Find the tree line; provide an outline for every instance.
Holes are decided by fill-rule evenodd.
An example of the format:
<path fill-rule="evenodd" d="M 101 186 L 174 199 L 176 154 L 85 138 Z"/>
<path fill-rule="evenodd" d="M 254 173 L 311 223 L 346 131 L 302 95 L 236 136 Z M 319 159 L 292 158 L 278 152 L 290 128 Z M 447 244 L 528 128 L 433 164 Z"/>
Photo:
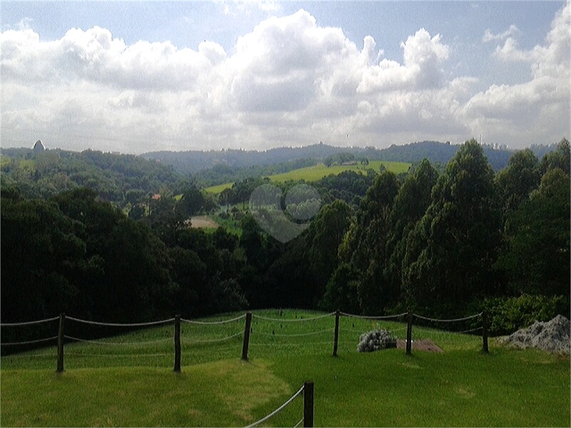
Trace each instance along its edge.
<path fill-rule="evenodd" d="M 190 317 L 251 308 L 282 307 L 337 309 L 360 314 L 388 314 L 410 310 L 436 317 L 449 317 L 486 309 L 493 313 L 493 333 L 505 333 L 537 317 L 547 318 L 559 313 L 569 316 L 569 141 L 563 140 L 540 160 L 528 149 L 514 153 L 506 167 L 495 174 L 485 155 L 482 146 L 472 139 L 461 146 L 441 174 L 427 159 L 415 164 L 409 173 L 398 176 L 390 172 L 360 174 L 349 172 L 326 178 L 314 184 L 321 196 L 322 207 L 301 236 L 283 244 L 262 230 L 248 211 L 241 217 L 240 236 L 220 228 L 212 232 L 187 227 L 187 207 L 197 195 L 193 186 L 187 187 L 180 202 L 165 196 L 153 202 L 140 216 L 128 216 L 119 205 L 101 197 L 97 190 L 77 186 L 40 198 L 32 191 L 23 191 L 16 181 L 3 181 L 1 190 L 2 262 L 2 322 L 16 322 L 51 317 L 63 312 L 87 319 L 132 323 L 169 317 L 176 313 Z M 296 183 L 284 183 L 283 195 Z"/>

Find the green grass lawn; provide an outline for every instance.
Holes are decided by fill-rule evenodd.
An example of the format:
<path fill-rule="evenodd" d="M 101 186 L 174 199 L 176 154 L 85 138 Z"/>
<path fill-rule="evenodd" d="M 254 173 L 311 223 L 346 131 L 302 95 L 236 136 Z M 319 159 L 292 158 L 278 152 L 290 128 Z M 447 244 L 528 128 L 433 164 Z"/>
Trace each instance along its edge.
<path fill-rule="evenodd" d="M 265 416 L 284 402 L 308 379 L 315 382 L 315 426 L 570 426 L 570 381 L 569 358 L 536 350 L 517 350 L 500 347 L 491 339 L 490 354 L 481 353 L 481 337 L 426 329 L 413 330 L 413 338 L 430 338 L 443 349 L 443 353 L 414 351 L 410 357 L 401 348 L 361 354 L 356 349 L 360 333 L 379 327 L 388 328 L 401 338 L 406 335 L 405 324 L 341 317 L 338 357 L 332 357 L 334 317 L 330 316 L 304 321 L 298 320 L 324 315 L 320 312 L 267 310 L 254 312 L 248 362 L 241 362 L 243 318 L 221 325 L 182 324 L 182 374 L 173 373 L 173 324 L 90 342 L 66 344 L 65 373 L 55 375 L 56 360 L 54 347 L 1 358 L 1 426 L 244 426 Z M 302 417 L 303 398 L 298 398 L 267 422 L 265 426 L 294 426 Z M 231 319 L 240 314 L 228 314 L 211 320 Z M 81 337 L 81 328 L 75 325 L 74 337 Z M 74 328 L 73 322 L 66 322 L 66 327 Z"/>
<path fill-rule="evenodd" d="M 328 168 L 323 164 L 302 168 L 279 174 L 269 176 L 270 180 L 276 182 L 282 182 L 304 180 L 307 182 L 317 181 L 329 175 L 337 175 L 344 171 L 349 170 L 366 174 L 366 169 L 372 169 L 378 172 L 381 164 L 388 170 L 397 174 L 407 172 L 411 164 L 402 162 L 380 161 L 372 161 L 367 165 L 335 165 Z M 231 188 L 234 183 L 226 183 L 209 187 L 204 190 L 210 193 L 217 194 L 227 188 Z"/>

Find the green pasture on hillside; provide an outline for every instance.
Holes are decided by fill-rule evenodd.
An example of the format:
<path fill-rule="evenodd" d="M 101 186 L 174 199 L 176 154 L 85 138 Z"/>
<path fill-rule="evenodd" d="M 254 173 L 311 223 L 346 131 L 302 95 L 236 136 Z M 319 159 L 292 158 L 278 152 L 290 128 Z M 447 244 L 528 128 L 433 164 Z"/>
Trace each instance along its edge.
<path fill-rule="evenodd" d="M 3 426 L 245 426 L 260 419 L 281 405 L 309 379 L 315 382 L 315 426 L 570 426 L 570 382 L 569 357 L 536 350 L 518 350 L 501 347 L 492 340 L 489 355 L 481 352 L 481 336 L 446 332 L 426 327 L 413 329 L 413 340 L 429 338 L 444 350 L 440 353 L 414 351 L 410 357 L 401 349 L 388 349 L 372 353 L 356 353 L 360 333 L 377 328 L 388 328 L 400 339 L 406 336 L 406 323 L 341 317 L 338 357 L 332 357 L 334 317 L 320 312 L 289 310 L 254 311 L 248 362 L 241 361 L 244 318 L 236 314 L 208 318 L 200 321 L 234 320 L 221 324 L 191 324 L 184 321 L 181 326 L 182 374 L 173 373 L 173 323 L 98 340 L 70 343 L 65 345 L 65 373 L 56 375 L 56 346 L 1 358 L 1 414 Z M 266 422 L 263 426 L 295 426 L 302 417 L 303 398 L 296 398 L 289 406 Z M 85 331 L 100 327 L 67 321 L 68 335 L 80 340 Z"/>
<path fill-rule="evenodd" d="M 337 175 L 345 171 L 349 170 L 366 174 L 366 169 L 372 169 L 378 172 L 381 164 L 388 170 L 397 174 L 407 172 L 411 164 L 402 162 L 380 161 L 372 161 L 367 165 L 358 164 L 354 165 L 335 165 L 328 167 L 323 164 L 302 168 L 279 174 L 269 176 L 270 180 L 276 182 L 282 182 L 304 180 L 307 182 L 317 181 L 329 175 Z M 227 183 L 206 188 L 205 189 L 207 192 L 216 194 L 227 188 L 231 188 L 234 183 Z"/>

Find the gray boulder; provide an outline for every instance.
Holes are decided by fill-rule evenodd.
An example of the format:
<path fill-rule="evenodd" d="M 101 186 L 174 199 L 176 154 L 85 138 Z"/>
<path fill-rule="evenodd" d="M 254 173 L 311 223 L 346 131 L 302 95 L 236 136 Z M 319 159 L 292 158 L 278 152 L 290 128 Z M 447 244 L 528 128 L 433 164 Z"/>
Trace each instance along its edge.
<path fill-rule="evenodd" d="M 524 329 L 519 330 L 508 337 L 505 341 L 521 348 L 533 347 L 552 352 L 561 352 L 570 353 L 571 349 L 571 325 L 569 319 L 563 316 L 559 315 L 547 322 L 541 322 L 537 321 L 529 327 Z"/>

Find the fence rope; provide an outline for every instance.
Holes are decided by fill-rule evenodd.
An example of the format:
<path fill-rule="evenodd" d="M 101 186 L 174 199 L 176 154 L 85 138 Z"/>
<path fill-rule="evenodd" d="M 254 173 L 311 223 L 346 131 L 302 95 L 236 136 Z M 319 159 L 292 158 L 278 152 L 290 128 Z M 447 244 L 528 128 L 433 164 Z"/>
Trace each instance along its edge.
<path fill-rule="evenodd" d="M 252 314 L 252 317 L 264 320 L 278 322 L 296 322 L 311 321 L 335 315 L 335 311 L 331 313 L 327 314 L 309 318 L 291 319 L 273 318 L 261 316 L 260 315 Z"/>
<path fill-rule="evenodd" d="M 302 342 L 279 343 L 273 343 L 269 342 L 271 343 L 250 343 L 251 348 L 252 347 L 277 347 L 275 348 L 282 347 L 301 347 L 299 346 L 307 347 L 307 344 Z M 311 345 L 329 345 L 333 342 L 330 341 L 326 341 L 328 342 L 311 342 Z"/>
<path fill-rule="evenodd" d="M 362 330 L 364 329 L 350 328 L 340 328 L 339 330 L 344 332 L 357 333 L 366 333 Z M 384 329 L 390 331 L 388 332 L 393 333 L 407 330 L 407 327 L 400 328 L 396 329 L 386 328 L 380 327 L 380 329 Z"/>
<path fill-rule="evenodd" d="M 138 327 L 156 325 L 164 324 L 169 323 L 174 321 L 174 318 L 169 319 L 160 321 L 149 322 L 137 323 L 112 323 L 100 322 L 84 320 L 68 316 L 66 316 L 66 320 L 67 319 L 82 323 L 89 324 L 105 326 L 120 327 Z"/>
<path fill-rule="evenodd" d="M 183 337 L 182 340 L 183 341 L 188 344 L 203 343 L 208 343 L 219 342 L 231 339 L 239 336 L 243 334 L 243 332 L 241 331 L 233 335 L 221 338 L 204 340 L 189 341 L 189 340 Z"/>
<path fill-rule="evenodd" d="M 173 338 L 157 339 L 159 340 L 140 342 L 112 342 L 100 340 L 89 340 L 85 339 L 77 338 L 70 336 L 64 335 L 65 338 L 76 341 L 80 342 L 91 343 L 101 345 L 143 345 L 154 344 L 164 342 L 172 342 Z"/>
<path fill-rule="evenodd" d="M 256 422 L 247 426 L 246 428 L 251 428 L 256 426 L 264 422 L 269 419 L 273 416 L 278 413 L 289 404 L 298 396 L 304 391 L 304 386 L 302 386 L 298 391 L 283 404 L 275 410 L 263 418 Z"/>
<path fill-rule="evenodd" d="M 214 321 L 210 322 L 204 321 L 199 321 L 184 319 L 181 318 L 181 321 L 187 323 L 191 324 L 208 325 L 213 325 L 224 324 L 236 321 L 246 317 L 245 313 L 242 315 L 232 319 L 219 321 Z"/>
<path fill-rule="evenodd" d="M 265 333 L 257 332 L 257 331 L 253 334 L 258 334 L 266 336 L 285 337 L 299 337 L 315 335 L 320 334 L 326 332 L 330 332 L 334 330 L 334 328 L 330 328 L 328 329 L 322 330 L 315 332 L 306 333 L 294 334 L 283 334 Z"/>
<path fill-rule="evenodd" d="M 7 342 L 9 343 L 2 342 L 1 344 L 2 346 L 17 345 L 22 345 L 38 343 L 45 342 L 57 339 L 57 335 L 53 337 L 29 341 L 19 342 Z"/>
<path fill-rule="evenodd" d="M 415 314 L 413 314 L 413 316 L 424 320 L 436 322 L 456 322 L 463 321 L 471 319 L 476 318 L 482 315 L 482 312 L 479 313 L 471 316 L 455 319 L 436 319 L 430 318 Z"/>
<path fill-rule="evenodd" d="M 100 354 L 82 353 L 66 352 L 65 354 L 66 356 L 87 357 L 144 357 L 156 357 L 169 356 L 173 354 L 168 353 L 143 354 Z"/>
<path fill-rule="evenodd" d="M 57 358 L 57 354 L 30 354 L 22 353 L 24 354 L 19 354 L 11 355 L 3 357 L 8 359 L 12 357 L 12 356 L 16 356 L 19 358 L 26 357 L 24 358 L 42 357 Z"/>
<path fill-rule="evenodd" d="M 368 316 L 352 314 L 347 313 L 343 312 L 340 312 L 340 314 L 349 317 L 365 319 L 393 319 L 402 317 L 407 315 L 407 313 L 404 313 L 395 315 L 377 316 Z"/>
<path fill-rule="evenodd" d="M 303 418 L 292 428 L 297 428 L 304 422 L 304 418 Z"/>
<path fill-rule="evenodd" d="M 59 316 L 55 317 L 41 320 L 25 322 L 13 323 L 1 323 L 0 326 L 4 327 L 5 326 L 24 326 L 28 325 L 37 324 L 54 321 L 59 319 Z"/>

